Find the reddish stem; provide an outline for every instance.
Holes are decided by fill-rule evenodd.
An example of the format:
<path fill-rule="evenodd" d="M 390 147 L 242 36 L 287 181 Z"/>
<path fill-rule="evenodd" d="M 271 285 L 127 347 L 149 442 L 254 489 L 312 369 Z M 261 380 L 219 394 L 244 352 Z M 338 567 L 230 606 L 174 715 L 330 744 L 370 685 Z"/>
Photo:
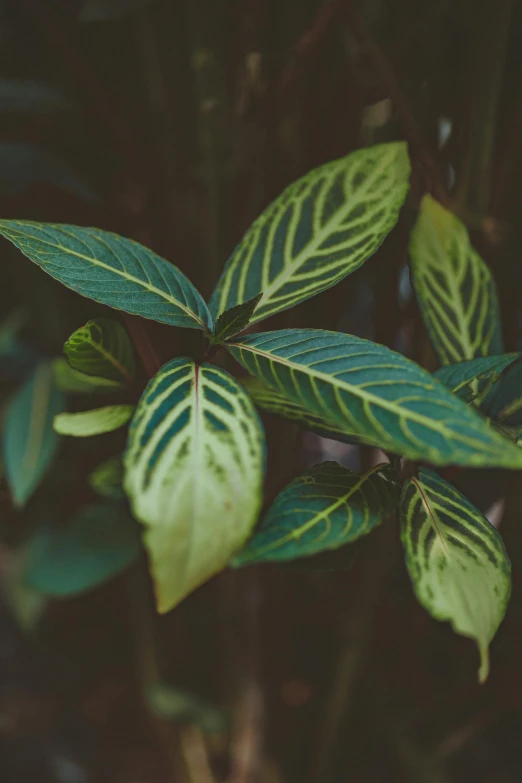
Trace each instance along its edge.
<path fill-rule="evenodd" d="M 146 327 L 141 318 L 124 313 L 123 317 L 127 328 L 145 369 L 147 373 L 150 377 L 154 376 L 158 371 L 161 365 L 159 360 L 153 347 L 146 329 Z"/>

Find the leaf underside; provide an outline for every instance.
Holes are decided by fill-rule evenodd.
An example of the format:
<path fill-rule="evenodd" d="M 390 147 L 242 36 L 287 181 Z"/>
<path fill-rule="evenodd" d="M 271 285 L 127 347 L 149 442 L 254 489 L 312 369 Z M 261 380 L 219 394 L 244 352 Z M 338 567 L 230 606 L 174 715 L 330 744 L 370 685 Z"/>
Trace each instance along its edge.
<path fill-rule="evenodd" d="M 428 461 L 435 465 L 451 464 L 513 468 L 522 467 L 522 452 L 485 423 L 483 419 L 419 366 L 394 351 L 364 339 L 340 333 L 308 329 L 290 329 L 245 336 L 226 344 L 233 356 L 257 379 L 336 426 L 352 431 L 366 443 L 417 461 Z"/>
<path fill-rule="evenodd" d="M 264 438 L 262 428 L 253 403 L 237 381 L 221 369 L 207 364 L 198 367 L 188 358 L 177 358 L 164 366 L 148 385 L 140 401 L 130 428 L 128 444 L 124 457 L 125 478 L 124 487 L 135 515 L 146 527 L 145 542 L 150 558 L 159 612 L 167 612 L 199 585 L 224 567 L 248 537 L 256 521 L 261 502 L 261 492 L 264 469 Z"/>
<path fill-rule="evenodd" d="M 496 287 L 488 267 L 472 246 L 465 226 L 459 219 L 428 195 L 423 198 L 419 215 L 411 234 L 410 245 L 410 259 L 413 284 L 431 341 L 440 361 L 444 365 L 463 361 L 482 356 L 501 354 L 503 350 Z"/>
<path fill-rule="evenodd" d="M 250 320 L 252 324 L 297 304 L 331 287 L 360 266 L 376 251 L 395 224 L 408 190 L 410 168 L 406 145 L 402 143 L 390 143 L 359 150 L 343 158 L 323 165 L 288 187 L 251 226 L 228 261 L 209 305 L 213 316 L 262 293 L 262 297 Z"/>
<path fill-rule="evenodd" d="M 410 479 L 404 484 L 401 500 L 401 536 L 405 552 L 406 563 L 417 598 L 432 616 L 439 620 L 449 621 L 455 631 L 476 641 L 481 659 L 479 678 L 482 683 L 487 678 L 489 667 L 488 647 L 505 613 L 511 587 L 509 561 L 500 535 L 479 510 L 451 485 L 430 470 L 420 470 L 418 479 Z"/>
<path fill-rule="evenodd" d="M 53 424 L 54 430 L 62 435 L 77 437 L 88 437 L 111 432 L 125 425 L 132 418 L 135 406 L 123 404 L 103 407 L 91 410 L 73 413 L 61 413 L 54 417 Z"/>

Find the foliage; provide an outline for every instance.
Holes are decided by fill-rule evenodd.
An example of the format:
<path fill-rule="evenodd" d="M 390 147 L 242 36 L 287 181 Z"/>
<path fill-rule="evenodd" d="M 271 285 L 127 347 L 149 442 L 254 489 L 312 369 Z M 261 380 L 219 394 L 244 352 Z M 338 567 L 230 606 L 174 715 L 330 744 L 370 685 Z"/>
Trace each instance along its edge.
<path fill-rule="evenodd" d="M 364 148 L 309 172 L 283 192 L 251 226 L 229 259 L 207 307 L 202 295 L 176 267 L 139 243 L 99 229 L 13 220 L 0 221 L 0 233 L 44 270 L 72 290 L 99 303 L 167 325 L 199 330 L 205 343 L 204 356 L 170 359 L 150 380 L 138 402 L 128 400 L 137 381 L 134 349 L 120 321 L 98 317 L 75 331 L 64 347 L 69 364 L 55 363 L 55 376 L 70 393 L 122 394 L 122 401 L 92 410 L 64 414 L 49 362 L 40 366 L 10 404 L 4 436 L 6 470 L 16 503 L 26 501 L 53 456 L 57 432 L 78 436 L 106 433 L 131 421 L 123 458 L 123 487 L 135 518 L 142 524 L 159 612 L 169 611 L 198 586 L 229 564 L 236 566 L 263 561 L 293 561 L 350 544 L 397 512 L 400 516 L 406 562 L 418 599 L 436 619 L 449 620 L 457 632 L 476 639 L 481 657 L 480 680 L 488 675 L 488 646 L 504 614 L 510 590 L 509 562 L 499 535 L 479 510 L 435 470 L 447 466 L 522 469 L 522 454 L 516 435 L 500 425 L 521 423 L 511 413 L 520 409 L 520 392 L 509 379 L 521 369 L 517 354 L 503 354 L 495 284 L 461 220 L 430 196 L 424 196 L 410 242 L 412 281 L 434 349 L 444 367 L 432 374 L 390 348 L 350 334 L 317 329 L 288 329 L 240 334 L 263 319 L 282 312 L 335 285 L 370 259 L 396 224 L 407 195 L 410 167 L 406 144 L 394 142 Z M 86 511 L 92 534 L 85 553 L 86 516 L 72 521 L 66 529 L 38 532 L 30 548 L 30 582 L 48 592 L 68 594 L 95 584 L 131 562 L 137 551 L 130 538 L 120 546 L 118 535 L 127 536 L 120 507 L 108 505 Z M 381 449 L 390 461 L 358 474 L 332 461 L 314 466 L 281 490 L 254 531 L 261 507 L 265 464 L 265 435 L 254 405 L 331 439 Z M 89 483 L 102 497 L 121 499 L 121 463 L 119 453 L 90 472 Z M 250 374 L 240 382 L 212 361 L 222 347 Z M 33 394 L 45 382 L 45 393 Z"/>

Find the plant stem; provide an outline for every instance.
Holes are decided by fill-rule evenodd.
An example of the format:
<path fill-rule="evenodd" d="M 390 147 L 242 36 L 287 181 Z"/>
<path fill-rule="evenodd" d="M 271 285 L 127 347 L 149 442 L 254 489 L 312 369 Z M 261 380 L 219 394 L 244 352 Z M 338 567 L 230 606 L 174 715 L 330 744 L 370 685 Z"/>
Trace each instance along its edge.
<path fill-rule="evenodd" d="M 123 318 L 142 363 L 149 377 L 153 377 L 158 371 L 161 365 L 148 335 L 145 324 L 141 318 L 123 312 Z"/>

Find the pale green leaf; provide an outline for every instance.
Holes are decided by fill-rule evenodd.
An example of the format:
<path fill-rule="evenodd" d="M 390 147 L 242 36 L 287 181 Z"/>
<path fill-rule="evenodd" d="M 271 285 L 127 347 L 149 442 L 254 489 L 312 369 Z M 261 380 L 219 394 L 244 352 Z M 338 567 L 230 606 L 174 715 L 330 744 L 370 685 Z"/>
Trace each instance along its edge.
<path fill-rule="evenodd" d="M 407 566 L 417 598 L 432 616 L 439 620 L 449 621 L 456 632 L 476 640 L 481 660 L 479 675 L 481 683 L 486 679 L 489 671 L 488 648 L 504 616 L 511 589 L 510 565 L 501 537 L 480 511 L 452 486 L 435 473 L 424 469 L 419 472 L 419 477 L 410 479 L 404 484 L 401 499 L 401 536 L 405 552 Z"/>
<path fill-rule="evenodd" d="M 44 527 L 37 529 L 26 545 L 24 575 L 28 584 L 45 594 L 56 596 L 71 596 L 93 588 L 118 574 L 133 563 L 139 557 L 140 545 L 139 527 L 124 510 L 113 504 L 97 504 L 83 509 L 63 528 Z"/>
<path fill-rule="evenodd" d="M 224 371 L 208 364 L 197 366 L 189 358 L 178 358 L 166 364 L 150 382 L 141 399 L 132 422 L 124 462 L 125 472 L 124 487 L 135 515 L 146 527 L 145 542 L 150 558 L 159 612 L 167 612 L 199 585 L 224 567 L 249 536 L 256 521 L 260 506 L 264 466 L 264 436 L 254 405 L 239 383 Z"/>
<path fill-rule="evenodd" d="M 122 488 L 123 478 L 123 467 L 121 457 L 112 457 L 99 464 L 90 474 L 88 478 L 89 484 L 93 490 L 102 496 L 114 499 L 119 499 L 125 496 Z"/>
<path fill-rule="evenodd" d="M 64 352 L 72 368 L 87 375 L 110 379 L 123 385 L 131 383 L 135 373 L 135 363 L 134 350 L 127 332 L 121 323 L 114 319 L 100 318 L 90 321 L 84 326 L 76 330 L 64 345 Z"/>
<path fill-rule="evenodd" d="M 106 231 L 69 225 L 10 220 L 2 220 L 0 224 L 0 233 L 49 274 L 77 293 L 120 310 L 171 325 L 202 329 L 211 328 L 211 319 L 206 304 L 197 290 L 180 270 L 139 243 Z"/>
<path fill-rule="evenodd" d="M 298 404 L 342 429 L 350 430 L 367 443 L 418 461 L 427 461 L 437 465 L 451 464 L 514 468 L 522 468 L 521 451 L 495 431 L 473 410 L 455 396 L 442 384 L 417 365 L 396 352 L 367 340 L 340 333 L 308 329 L 288 329 L 236 338 L 226 345 L 232 354 L 252 375 Z"/>
<path fill-rule="evenodd" d="M 488 267 L 472 246 L 465 226 L 459 219 L 430 196 L 426 195 L 422 201 L 419 215 L 411 235 L 410 250 L 412 281 L 433 346 L 442 364 L 450 364 L 483 356 L 501 354 L 503 350 L 496 287 Z"/>
<path fill-rule="evenodd" d="M 220 314 L 216 321 L 214 332 L 211 338 L 212 344 L 218 344 L 240 332 L 249 324 L 256 307 L 263 294 L 259 294 L 252 299 L 231 308 Z"/>
<path fill-rule="evenodd" d="M 73 413 L 61 413 L 55 416 L 53 422 L 54 429 L 58 434 L 76 437 L 88 437 L 111 432 L 125 425 L 131 418 L 135 409 L 134 405 L 123 404 L 108 406 L 91 410 Z"/>
<path fill-rule="evenodd" d="M 343 546 L 368 533 L 398 507 L 400 488 L 390 465 L 380 465 L 363 474 L 354 473 L 335 462 L 325 462 L 314 467 L 293 481 L 279 493 L 267 512 L 254 536 L 232 562 L 233 567 L 264 561 L 285 561 L 308 556 Z"/>
<path fill-rule="evenodd" d="M 27 501 L 42 480 L 54 457 L 58 446 L 58 437 L 52 426 L 53 417 L 65 408 L 66 399 L 55 385 L 51 364 L 46 361 L 37 366 L 32 375 L 14 396 L 8 408 L 5 421 L 3 437 L 3 459 L 6 476 L 15 504 L 21 507 Z"/>
<path fill-rule="evenodd" d="M 311 412 L 302 405 L 297 403 L 255 378 L 240 379 L 242 384 L 252 398 L 257 407 L 266 412 L 287 419 L 312 432 L 322 437 L 350 444 L 362 443 L 360 437 L 350 430 L 331 423 L 328 419 Z"/>
<path fill-rule="evenodd" d="M 105 394 L 114 392 L 124 388 L 122 383 L 105 378 L 87 375 L 72 368 L 64 357 L 57 357 L 52 363 L 54 378 L 57 388 L 63 392 L 81 394 Z"/>
<path fill-rule="evenodd" d="M 364 263 L 378 248 L 394 226 L 408 190 L 410 168 L 406 144 L 390 143 L 359 150 L 343 158 L 319 167 L 288 187 L 251 226 L 227 263 L 210 303 L 211 312 L 215 316 L 237 304 L 248 301 L 259 294 L 263 295 L 250 320 L 253 324 L 273 314 L 289 308 L 333 286 Z"/>
<path fill-rule="evenodd" d="M 442 367 L 433 373 L 436 378 L 450 388 L 454 394 L 467 401 L 473 399 L 484 384 L 479 382 L 486 382 L 488 389 L 498 382 L 504 369 L 519 358 L 520 354 L 512 353 L 496 356 L 482 357 Z"/>

